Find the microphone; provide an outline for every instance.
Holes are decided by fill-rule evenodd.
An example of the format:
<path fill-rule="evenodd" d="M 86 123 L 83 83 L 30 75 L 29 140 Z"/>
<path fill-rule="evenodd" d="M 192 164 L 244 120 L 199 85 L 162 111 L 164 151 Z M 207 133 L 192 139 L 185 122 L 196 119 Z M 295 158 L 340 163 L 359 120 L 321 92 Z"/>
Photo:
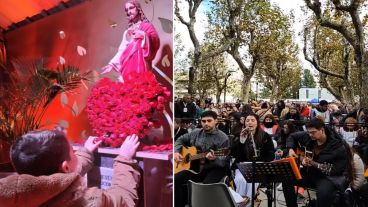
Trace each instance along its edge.
<path fill-rule="evenodd" d="M 249 127 L 246 127 L 242 129 L 243 133 L 248 134 L 252 131 L 251 130 Z"/>
<path fill-rule="evenodd" d="M 250 134 L 250 137 L 251 139 L 254 152 L 254 159 L 258 157 L 258 155 L 255 142 L 254 139 L 254 137 L 252 133 L 248 133 Z M 248 129 L 249 131 L 249 128 Z"/>

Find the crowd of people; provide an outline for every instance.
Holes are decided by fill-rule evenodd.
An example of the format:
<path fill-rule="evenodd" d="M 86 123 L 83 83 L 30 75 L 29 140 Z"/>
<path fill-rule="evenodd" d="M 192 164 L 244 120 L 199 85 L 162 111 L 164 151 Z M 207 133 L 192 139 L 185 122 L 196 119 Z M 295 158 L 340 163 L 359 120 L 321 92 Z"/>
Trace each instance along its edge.
<path fill-rule="evenodd" d="M 180 172 L 175 174 L 175 206 L 185 206 L 187 197 L 185 185 L 188 180 L 206 183 L 219 182 L 225 176 L 229 176 L 234 180 L 236 192 L 248 200 L 251 196 L 251 186 L 245 179 L 237 167 L 238 162 L 253 161 L 255 152 L 250 137 L 253 137 L 258 155 L 255 160 L 267 162 L 291 156 L 297 157 L 300 162 L 301 172 L 303 179 L 296 182 L 285 182 L 279 187 L 283 189 L 287 206 L 297 206 L 297 195 L 294 186 L 309 187 L 317 189 L 317 206 L 331 206 L 335 203 L 345 206 L 348 200 L 355 202 L 368 202 L 368 187 L 367 180 L 364 176 L 368 161 L 368 109 L 355 107 L 350 104 L 344 104 L 322 100 L 316 104 L 301 102 L 287 102 L 280 100 L 274 104 L 266 101 L 252 101 L 243 104 L 239 100 L 235 103 L 215 104 L 209 99 L 201 101 L 192 99 L 188 94 L 175 101 L 175 149 L 174 158 L 176 162 L 182 162 L 181 147 L 195 146 L 199 150 L 207 153 L 206 159 L 199 164 L 203 169 L 199 173 L 188 176 L 188 172 Z M 213 152 L 224 147 L 231 149 L 226 165 L 219 165 L 216 157 Z M 321 168 L 321 163 L 328 163 L 331 167 L 327 172 Z M 305 156 L 295 153 L 300 150 L 310 152 L 312 156 Z M 210 127 L 207 120 L 211 120 Z M 225 134 L 227 139 L 222 139 Z M 217 142 L 221 139 L 221 145 Z"/>

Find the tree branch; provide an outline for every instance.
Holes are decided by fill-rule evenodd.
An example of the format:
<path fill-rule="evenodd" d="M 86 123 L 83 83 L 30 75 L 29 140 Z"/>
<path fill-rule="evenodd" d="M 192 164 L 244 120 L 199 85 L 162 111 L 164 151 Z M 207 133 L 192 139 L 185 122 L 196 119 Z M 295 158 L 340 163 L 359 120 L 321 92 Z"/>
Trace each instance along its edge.
<path fill-rule="evenodd" d="M 356 47 L 356 42 L 353 37 L 353 34 L 350 33 L 346 26 L 339 24 L 335 22 L 330 21 L 323 17 L 321 9 L 321 4 L 319 0 L 312 0 L 314 1 L 312 4 L 311 0 L 304 0 L 307 5 L 307 7 L 311 9 L 315 14 L 317 19 L 321 26 L 325 27 L 330 28 L 338 32 L 345 37 L 348 42 L 354 47 Z"/>
<path fill-rule="evenodd" d="M 304 43 L 303 52 L 305 59 L 313 65 L 315 69 L 324 74 L 328 75 L 342 79 L 344 79 L 344 76 L 340 74 L 336 73 L 335 73 L 324 68 L 320 66 L 318 62 L 317 62 L 315 58 L 312 59 L 308 56 L 307 51 L 307 27 L 304 32 Z M 314 49 L 316 46 L 317 45 L 314 45 Z"/>
<path fill-rule="evenodd" d="M 228 51 L 232 44 L 234 43 L 235 39 L 231 39 L 227 41 L 228 42 L 223 43 L 223 45 L 214 50 L 212 50 L 203 54 L 202 55 L 200 60 L 201 60 L 213 57 L 220 54 L 225 52 Z"/>
<path fill-rule="evenodd" d="M 198 8 L 202 2 L 204 0 L 189 0 L 189 2 L 190 2 L 194 1 L 194 5 L 192 6 L 191 7 L 191 12 L 189 13 L 190 15 L 191 20 L 193 17 L 194 19 Z"/>
<path fill-rule="evenodd" d="M 188 28 L 189 26 L 189 22 L 186 22 L 182 16 L 181 16 L 178 5 L 178 0 L 175 0 L 175 14 L 181 23 L 187 26 Z"/>
<path fill-rule="evenodd" d="M 348 82 L 345 83 L 348 83 L 349 82 L 350 68 L 351 70 L 349 58 L 350 56 L 350 52 L 349 47 L 346 43 L 344 46 L 343 52 L 343 56 L 344 72 L 344 80 Z"/>
<path fill-rule="evenodd" d="M 352 8 L 356 8 L 350 11 L 350 16 L 351 16 L 357 38 L 356 45 L 353 45 L 355 52 L 359 58 L 359 60 L 358 64 L 362 64 L 362 60 L 361 58 L 364 51 L 364 46 L 365 48 L 364 41 L 364 35 L 363 26 L 360 18 L 356 7 L 355 6 Z M 359 2 L 356 0 L 354 0 L 352 4 L 354 4 L 354 2 Z M 356 5 L 359 6 L 359 4 Z"/>
<path fill-rule="evenodd" d="M 326 75 L 322 75 L 321 80 L 321 81 L 328 91 L 334 96 L 335 96 L 335 98 L 341 101 L 342 101 L 343 98 L 342 98 L 341 94 L 334 89 L 331 85 L 327 79 Z"/>
<path fill-rule="evenodd" d="M 353 9 L 352 5 L 351 4 L 346 6 L 347 5 L 342 5 L 341 2 L 341 0 L 332 0 L 332 2 L 337 10 L 341 11 L 345 11 L 348 12 Z"/>

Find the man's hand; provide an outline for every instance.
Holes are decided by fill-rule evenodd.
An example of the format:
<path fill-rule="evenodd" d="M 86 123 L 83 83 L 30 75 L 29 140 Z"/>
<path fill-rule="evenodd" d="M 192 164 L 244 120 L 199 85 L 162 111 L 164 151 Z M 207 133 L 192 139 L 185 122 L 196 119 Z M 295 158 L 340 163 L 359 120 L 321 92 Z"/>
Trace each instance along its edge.
<path fill-rule="evenodd" d="M 302 165 L 305 166 L 309 167 L 312 166 L 311 161 L 313 160 L 311 158 L 305 157 L 304 157 L 302 161 Z"/>
<path fill-rule="evenodd" d="M 93 141 L 98 137 L 91 136 L 90 135 L 84 144 L 84 147 L 90 152 L 94 152 L 99 146 L 103 141 L 104 140 L 100 140 L 95 142 Z"/>
<path fill-rule="evenodd" d="M 277 150 L 275 153 L 276 156 L 282 157 L 283 155 L 283 151 L 281 150 Z"/>
<path fill-rule="evenodd" d="M 130 136 L 127 136 L 123 144 L 121 145 L 119 155 L 120 155 L 126 159 L 128 160 L 132 160 L 135 155 L 137 149 L 140 143 L 138 140 L 138 136 L 134 134 Z"/>
<path fill-rule="evenodd" d="M 291 157 L 293 157 L 297 158 L 298 157 L 294 150 L 293 149 L 289 149 L 289 153 L 287 154 Z"/>
<path fill-rule="evenodd" d="M 215 160 L 216 158 L 215 154 L 214 156 L 214 152 L 212 149 L 208 154 L 207 152 L 206 158 L 209 160 Z"/>
<path fill-rule="evenodd" d="M 183 160 L 183 156 L 179 153 L 174 153 L 174 161 L 177 162 L 182 162 Z"/>

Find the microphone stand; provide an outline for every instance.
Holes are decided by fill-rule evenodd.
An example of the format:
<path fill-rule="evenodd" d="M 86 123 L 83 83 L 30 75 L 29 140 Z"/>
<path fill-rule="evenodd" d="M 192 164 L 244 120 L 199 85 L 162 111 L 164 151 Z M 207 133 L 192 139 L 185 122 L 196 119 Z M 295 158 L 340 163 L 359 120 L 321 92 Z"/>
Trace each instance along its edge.
<path fill-rule="evenodd" d="M 254 152 L 254 154 L 252 162 L 252 193 L 251 206 L 253 207 L 254 205 L 255 188 L 255 181 L 254 183 L 255 178 L 255 174 L 256 170 L 255 171 L 256 164 L 256 160 L 258 157 L 258 155 L 254 139 L 254 137 L 251 131 L 249 131 L 249 135 L 251 139 Z"/>

